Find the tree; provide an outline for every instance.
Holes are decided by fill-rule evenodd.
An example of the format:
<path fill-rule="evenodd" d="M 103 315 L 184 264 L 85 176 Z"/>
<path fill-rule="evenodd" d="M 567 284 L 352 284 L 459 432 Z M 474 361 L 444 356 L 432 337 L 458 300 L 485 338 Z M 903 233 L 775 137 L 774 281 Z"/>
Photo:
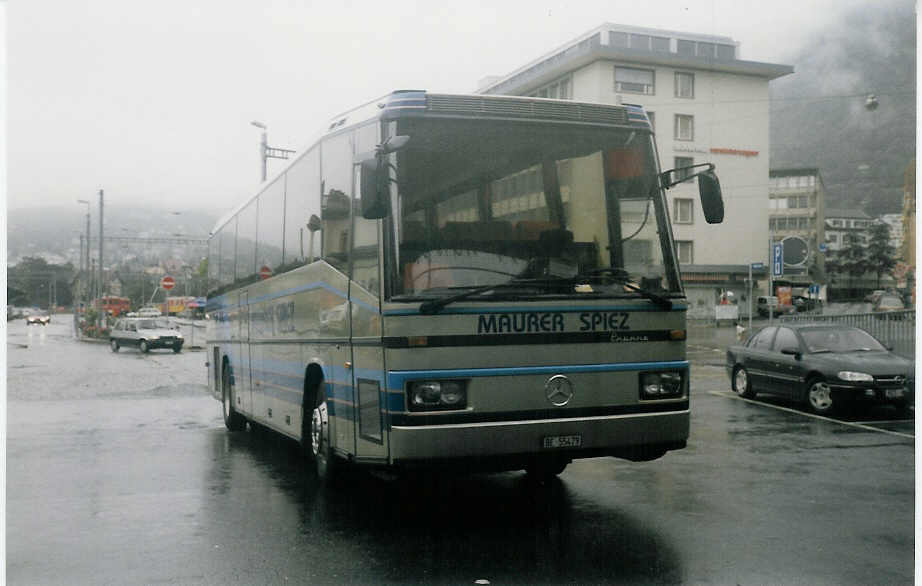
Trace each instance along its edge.
<path fill-rule="evenodd" d="M 60 305 L 71 305 L 73 301 L 71 286 L 73 276 L 75 272 L 74 267 L 69 263 L 65 265 L 57 265 L 51 264 L 41 257 L 24 257 L 19 264 L 7 268 L 7 291 L 8 299 L 20 304 L 48 308 L 53 301 Z"/>
<path fill-rule="evenodd" d="M 854 289 L 853 282 L 855 277 L 860 277 L 872 269 L 865 244 L 866 237 L 863 231 L 851 231 L 845 234 L 842 248 L 833 254 L 827 259 L 826 268 L 828 274 L 848 275 L 848 289 Z"/>
<path fill-rule="evenodd" d="M 876 222 L 871 227 L 869 231 L 869 239 L 867 249 L 867 256 L 871 269 L 876 275 L 877 289 L 880 289 L 880 285 L 881 277 L 885 274 L 891 274 L 896 265 L 897 260 L 895 247 L 890 244 L 890 233 L 889 226 L 883 222 Z"/>

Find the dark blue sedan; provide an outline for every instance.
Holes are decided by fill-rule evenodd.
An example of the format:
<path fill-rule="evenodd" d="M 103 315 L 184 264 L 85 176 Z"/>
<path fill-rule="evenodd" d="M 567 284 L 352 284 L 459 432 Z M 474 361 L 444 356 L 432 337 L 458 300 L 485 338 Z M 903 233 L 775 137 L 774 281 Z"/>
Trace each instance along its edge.
<path fill-rule="evenodd" d="M 726 354 L 726 366 L 733 391 L 748 399 L 759 393 L 781 395 L 805 404 L 816 414 L 829 414 L 848 402 L 867 401 L 891 404 L 902 410 L 908 409 L 914 402 L 914 362 L 894 354 L 876 339 L 860 328 L 838 325 L 810 324 L 791 324 L 763 328 L 750 337 L 744 344 L 729 347 Z"/>

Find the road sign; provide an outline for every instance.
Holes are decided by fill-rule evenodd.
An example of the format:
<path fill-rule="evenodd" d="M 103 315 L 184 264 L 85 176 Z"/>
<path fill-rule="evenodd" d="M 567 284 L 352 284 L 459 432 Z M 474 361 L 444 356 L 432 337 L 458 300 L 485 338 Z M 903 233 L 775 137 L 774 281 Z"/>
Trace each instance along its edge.
<path fill-rule="evenodd" d="M 160 287 L 168 291 L 174 288 L 175 284 L 175 281 L 173 277 L 167 275 L 162 278 L 160 282 Z"/>
<path fill-rule="evenodd" d="M 818 250 L 823 253 L 827 252 L 828 248 L 827 244 L 825 243 L 820 243 L 818 246 Z"/>
<path fill-rule="evenodd" d="M 759 270 L 764 269 L 764 263 L 760 262 L 756 262 L 751 264 L 751 269 L 755 270 Z"/>
<path fill-rule="evenodd" d="M 272 276 L 272 271 L 270 267 L 264 265 L 264 266 L 261 267 L 259 271 L 259 275 L 261 279 L 267 279 Z"/>
<path fill-rule="evenodd" d="M 783 259 L 783 243 L 776 243 L 772 245 L 772 277 L 783 276 L 783 268 L 784 264 Z"/>
<path fill-rule="evenodd" d="M 820 291 L 820 286 L 816 284 L 811 284 L 808 289 L 808 293 L 812 295 L 818 295 Z"/>

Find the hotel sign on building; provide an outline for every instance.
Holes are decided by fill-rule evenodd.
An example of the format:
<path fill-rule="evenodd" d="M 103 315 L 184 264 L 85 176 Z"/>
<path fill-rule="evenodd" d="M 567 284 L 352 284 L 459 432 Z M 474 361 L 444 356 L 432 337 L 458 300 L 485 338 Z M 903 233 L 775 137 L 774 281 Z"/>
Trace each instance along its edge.
<path fill-rule="evenodd" d="M 708 162 L 715 164 L 723 191 L 726 221 L 719 225 L 706 224 L 697 201 L 697 186 L 693 181 L 675 186 L 668 191 L 669 207 L 691 314 L 711 315 L 723 292 L 732 290 L 741 301 L 747 294 L 745 282 L 751 262 L 768 264 L 769 104 L 769 81 L 793 72 L 792 66 L 741 60 L 739 44 L 729 37 L 693 34 L 609 24 L 604 24 L 504 76 L 485 78 L 477 93 L 521 95 L 607 104 L 630 103 L 645 107 L 654 129 L 663 169 Z M 749 303 L 741 304 L 741 314 L 748 312 Z"/>

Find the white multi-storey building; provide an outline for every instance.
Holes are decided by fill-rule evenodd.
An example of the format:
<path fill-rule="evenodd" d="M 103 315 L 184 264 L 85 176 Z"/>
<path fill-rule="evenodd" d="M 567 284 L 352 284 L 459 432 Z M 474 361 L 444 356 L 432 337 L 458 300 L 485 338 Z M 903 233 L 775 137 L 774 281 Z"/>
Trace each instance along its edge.
<path fill-rule="evenodd" d="M 791 66 L 740 60 L 738 43 L 728 37 L 683 33 L 605 23 L 505 76 L 484 78 L 478 93 L 524 95 L 610 104 L 629 103 L 643 105 L 653 122 L 662 166 L 668 168 L 708 162 L 715 164 L 724 194 L 725 221 L 717 226 L 707 224 L 699 207 L 696 182 L 677 185 L 668 194 L 676 241 L 692 315 L 711 315 L 722 291 L 734 291 L 739 299 L 746 300 L 745 280 L 751 262 L 761 262 L 768 266 L 769 244 L 768 215 L 769 155 L 769 81 L 794 72 Z M 749 304 L 742 304 L 744 315 Z"/>

